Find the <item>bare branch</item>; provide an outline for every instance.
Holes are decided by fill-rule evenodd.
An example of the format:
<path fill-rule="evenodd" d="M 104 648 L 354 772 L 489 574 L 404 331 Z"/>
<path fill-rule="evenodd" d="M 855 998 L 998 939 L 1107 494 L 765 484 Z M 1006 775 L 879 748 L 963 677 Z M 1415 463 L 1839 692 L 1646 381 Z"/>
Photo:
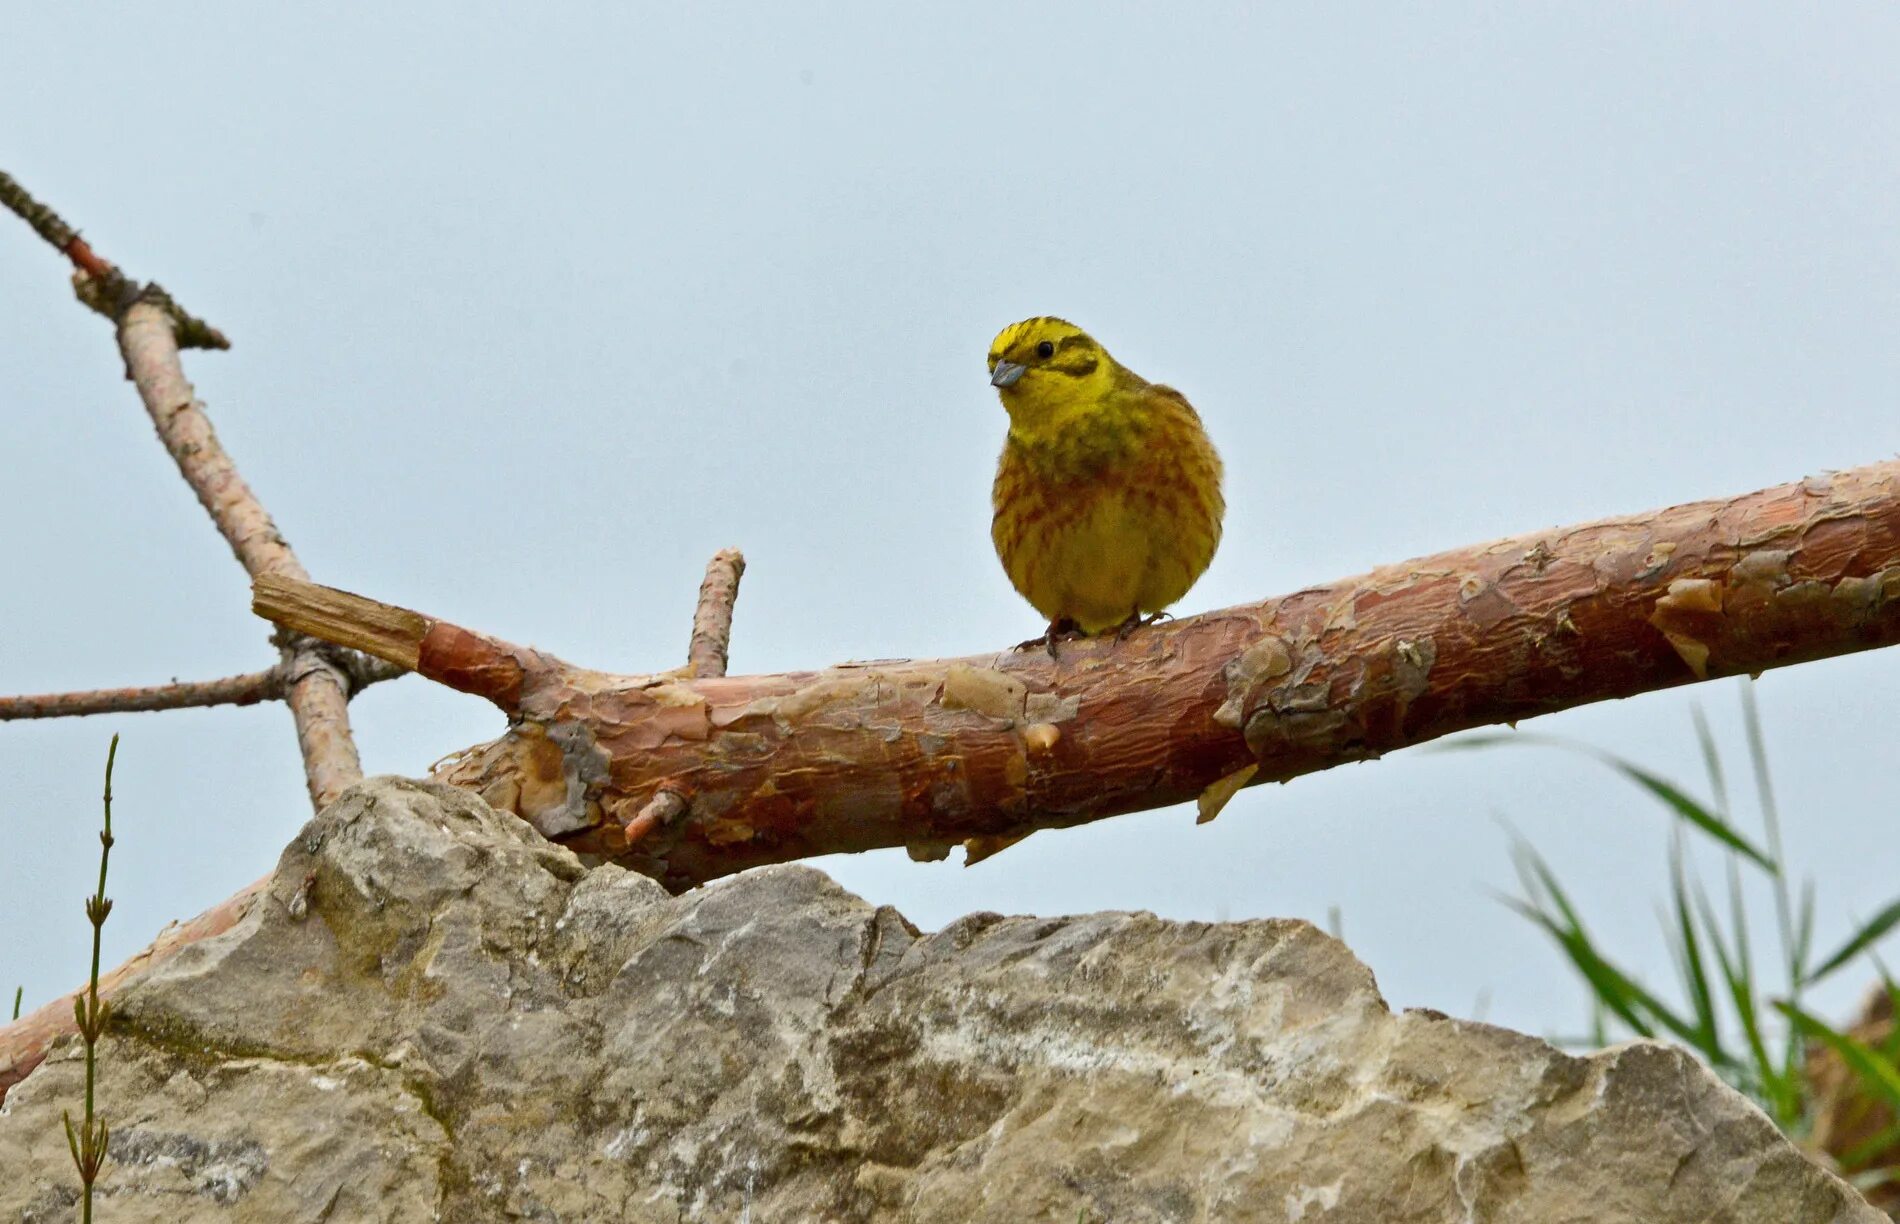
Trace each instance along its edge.
<path fill-rule="evenodd" d="M 306 580 L 308 575 L 225 451 L 182 368 L 172 320 L 161 309 L 142 303 L 129 308 L 119 330 L 120 347 L 135 385 L 167 451 L 246 571 L 253 576 L 270 573 Z"/>
<path fill-rule="evenodd" d="M 249 705 L 282 697 L 283 686 L 280 666 L 266 670 L 214 680 L 52 694 L 0 697 L 0 721 L 50 718 L 226 705 Z"/>
<path fill-rule="evenodd" d="M 314 586 L 296 575 L 270 572 L 259 575 L 253 587 L 253 611 L 292 629 L 368 654 L 405 670 L 413 670 L 429 622 L 422 616 L 344 592 Z M 304 593 L 309 597 L 297 605 L 302 619 L 296 623 L 272 615 L 273 599 L 281 591 Z"/>
<path fill-rule="evenodd" d="M 269 669 L 212 680 L 61 693 L 0 697 L 0 721 L 40 719 L 232 705 L 243 706 L 285 698 L 284 664 Z M 355 652 L 331 647 L 327 652 L 347 675 L 352 696 L 371 685 L 409 674 L 409 669 Z"/>
<path fill-rule="evenodd" d="M 256 585 L 256 604 L 270 619 L 295 624 L 306 603 L 351 624 L 353 601 L 371 606 L 380 644 L 438 682 L 486 696 L 520 718 L 505 738 L 458 755 L 442 774 L 548 830 L 567 818 L 566 842 L 613 855 L 678 889 L 765 861 L 899 844 L 920 859 L 941 859 L 958 843 L 979 858 L 1033 830 L 1168 804 L 1214 789 L 1204 819 L 1242 782 L 1287 778 L 1473 726 L 1900 641 L 1900 461 L 1746 495 L 1480 545 L 1113 639 L 1070 643 L 1057 661 L 1038 651 L 953 660 L 846 666 L 813 673 L 697 680 L 605 676 L 407 611 L 265 575 Z M 37 1064 L 53 1037 L 72 1030 L 70 995 L 0 1031 L 0 1094 Z M 248 910 L 262 882 L 160 939 L 108 979 L 121 984 L 185 943 L 228 929 Z"/>
<path fill-rule="evenodd" d="M 63 253 L 80 238 L 77 231 L 69 225 L 50 207 L 32 197 L 21 184 L 4 172 L 0 172 L 0 204 L 26 221 L 41 238 Z M 96 262 L 94 267 L 83 269 L 103 276 L 103 269 L 108 267 L 88 250 L 87 257 Z"/>
<path fill-rule="evenodd" d="M 9 176 L 0 173 L 0 204 L 15 212 L 76 265 L 75 289 L 82 301 L 115 321 L 122 355 L 160 437 L 208 513 L 252 578 L 271 573 L 307 580 L 307 574 L 221 446 L 181 367 L 180 345 L 223 348 L 229 343 L 218 331 L 183 310 L 158 286 L 139 284 L 96 255 L 71 226 Z M 285 698 L 293 711 L 312 801 L 321 808 L 361 776 L 360 762 L 349 730 L 348 696 L 363 683 L 328 649 L 307 638 L 287 637 L 279 641 Z"/>
<path fill-rule="evenodd" d="M 733 615 L 739 586 L 745 567 L 745 560 L 739 550 L 729 548 L 718 551 L 708 563 L 698 596 L 689 647 L 688 664 L 689 674 L 697 679 L 726 676 Z"/>
<path fill-rule="evenodd" d="M 423 653 L 427 651 L 438 674 L 430 677 L 461 691 L 485 697 L 508 713 L 518 709 L 524 678 L 532 671 L 546 667 L 545 655 L 409 611 L 347 592 L 268 573 L 253 583 L 253 612 L 297 634 L 307 635 L 359 650 L 405 670 L 417 670 Z"/>
<path fill-rule="evenodd" d="M 241 563 L 254 578 L 268 574 L 306 580 L 308 575 L 223 448 L 182 369 L 172 318 L 159 306 L 140 301 L 127 309 L 119 325 L 119 342 L 129 371 L 162 442 Z M 294 637 L 281 643 L 287 697 L 295 719 L 311 800 L 320 809 L 361 777 L 360 760 L 350 734 L 347 704 L 352 681 L 315 641 Z"/>
<path fill-rule="evenodd" d="M 511 715 L 510 732 L 439 771 L 581 851 L 619 857 L 677 890 L 763 863 L 904 844 L 930 858 L 958 842 L 981 855 L 1027 833 L 1207 796 L 1206 818 L 1240 785 L 1281 780 L 1464 730 L 1722 675 L 1744 674 L 1900 641 L 1900 460 L 1748 494 L 1468 547 L 1288 595 L 1064 648 L 1061 657 L 1010 651 L 964 659 L 850 664 L 822 671 L 748 677 L 610 676 L 405 610 L 276 579 L 257 584 L 256 609 L 302 631 L 330 633 L 299 607 L 368 604 L 379 621 L 408 625 L 398 655 L 426 677 L 489 698 Z M 689 802 L 684 817 L 663 825 L 651 803 L 665 791 Z"/>
<path fill-rule="evenodd" d="M 0 204 L 26 221 L 38 235 L 65 255 L 75 267 L 74 289 L 81 302 L 116 322 L 133 302 L 143 301 L 164 310 L 176 324 L 179 345 L 188 348 L 229 349 L 230 343 L 220 331 L 186 311 L 157 284 L 140 284 L 92 251 L 88 243 L 50 207 L 35 199 L 12 177 L 0 171 Z"/>

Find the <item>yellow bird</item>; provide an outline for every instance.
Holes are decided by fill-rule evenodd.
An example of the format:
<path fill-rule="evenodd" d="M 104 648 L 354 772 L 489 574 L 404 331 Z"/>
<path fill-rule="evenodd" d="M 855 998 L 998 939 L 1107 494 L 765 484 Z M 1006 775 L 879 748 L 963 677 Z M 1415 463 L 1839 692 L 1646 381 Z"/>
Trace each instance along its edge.
<path fill-rule="evenodd" d="M 1117 628 L 1123 636 L 1182 597 L 1205 570 L 1218 546 L 1224 509 L 1221 463 L 1194 409 L 1178 390 L 1146 381 L 1117 362 L 1091 337 L 1065 320 L 1039 316 L 1007 327 L 993 340 L 988 357 L 990 375 L 1011 421 L 993 487 L 992 542 L 1015 589 L 1050 622 L 1044 640 L 1052 652 L 1059 637 Z"/>

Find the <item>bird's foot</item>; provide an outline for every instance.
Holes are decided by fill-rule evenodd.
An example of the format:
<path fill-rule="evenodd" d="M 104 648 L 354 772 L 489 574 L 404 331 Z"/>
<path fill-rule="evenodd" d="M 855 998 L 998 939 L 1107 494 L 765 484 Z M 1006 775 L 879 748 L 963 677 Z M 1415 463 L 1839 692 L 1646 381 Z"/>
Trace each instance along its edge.
<path fill-rule="evenodd" d="M 1079 626 L 1071 617 L 1060 617 L 1051 621 L 1044 634 L 1021 642 L 1014 649 L 1020 651 L 1038 647 L 1045 647 L 1053 660 L 1058 657 L 1058 641 L 1073 640 L 1084 636 Z"/>
<path fill-rule="evenodd" d="M 1116 636 L 1118 641 L 1126 640 L 1137 628 L 1151 626 L 1165 619 L 1174 619 L 1170 613 L 1163 611 L 1158 611 L 1146 617 L 1142 616 L 1138 610 L 1133 612 L 1117 627 Z"/>

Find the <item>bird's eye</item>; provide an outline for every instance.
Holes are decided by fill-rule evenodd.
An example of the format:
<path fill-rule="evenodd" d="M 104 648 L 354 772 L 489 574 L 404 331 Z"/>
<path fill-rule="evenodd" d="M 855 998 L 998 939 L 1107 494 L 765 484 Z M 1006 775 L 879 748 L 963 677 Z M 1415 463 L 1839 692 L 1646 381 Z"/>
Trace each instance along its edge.
<path fill-rule="evenodd" d="M 1055 350 L 1055 345 L 1051 342 L 1046 340 L 1041 342 L 1037 345 L 1036 352 L 1038 357 L 1046 359 L 1052 357 Z"/>

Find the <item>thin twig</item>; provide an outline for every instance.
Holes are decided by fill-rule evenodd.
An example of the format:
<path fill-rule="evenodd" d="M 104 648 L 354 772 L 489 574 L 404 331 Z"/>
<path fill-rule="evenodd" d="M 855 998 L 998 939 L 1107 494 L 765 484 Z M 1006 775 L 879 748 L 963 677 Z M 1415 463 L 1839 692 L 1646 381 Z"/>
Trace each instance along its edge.
<path fill-rule="evenodd" d="M 285 698 L 284 668 L 282 663 L 269 669 L 212 680 L 72 692 L 0 697 L 0 721 L 52 718 L 232 705 L 243 706 Z M 407 669 L 357 652 L 338 649 L 328 652 L 348 677 L 351 696 L 371 685 L 408 674 Z"/>
<path fill-rule="evenodd" d="M 733 615 L 740 581 L 745 568 L 745 562 L 740 550 L 729 548 L 718 551 L 708 563 L 699 593 L 690 640 L 688 666 L 689 674 L 696 678 L 713 678 L 726 676 Z"/>
<path fill-rule="evenodd" d="M 283 696 L 282 672 L 278 666 L 267 670 L 206 681 L 8 697 L 0 697 L 0 721 L 81 716 L 108 713 L 151 711 L 221 705 L 249 705 Z"/>
<path fill-rule="evenodd" d="M 182 308 L 162 287 L 133 280 L 108 261 L 97 255 L 82 236 L 50 207 L 34 198 L 17 180 L 0 171 L 0 204 L 26 221 L 37 234 L 67 257 L 75 267 L 74 289 L 81 302 L 117 322 L 133 302 L 143 301 L 164 310 L 176 323 L 180 346 L 188 348 L 228 349 L 231 343 L 220 331 Z"/>
<path fill-rule="evenodd" d="M 81 300 L 114 320 L 125 365 L 165 446 L 238 558 L 253 579 L 266 573 L 306 580 L 308 576 L 219 443 L 183 371 L 179 346 L 229 347 L 223 335 L 178 307 L 158 286 L 135 283 L 93 253 L 73 228 L 9 176 L 0 175 L 0 203 L 26 220 L 38 234 L 60 249 L 76 265 L 75 288 Z M 311 798 L 320 809 L 361 777 L 360 761 L 349 730 L 347 701 L 362 681 L 341 664 L 335 650 L 300 635 L 278 635 L 285 699 L 293 710 Z"/>
<path fill-rule="evenodd" d="M 17 181 L 4 172 L 0 172 L 0 203 L 27 222 L 42 239 L 63 252 L 79 238 L 78 232 L 65 222 L 53 209 L 32 197 Z"/>

